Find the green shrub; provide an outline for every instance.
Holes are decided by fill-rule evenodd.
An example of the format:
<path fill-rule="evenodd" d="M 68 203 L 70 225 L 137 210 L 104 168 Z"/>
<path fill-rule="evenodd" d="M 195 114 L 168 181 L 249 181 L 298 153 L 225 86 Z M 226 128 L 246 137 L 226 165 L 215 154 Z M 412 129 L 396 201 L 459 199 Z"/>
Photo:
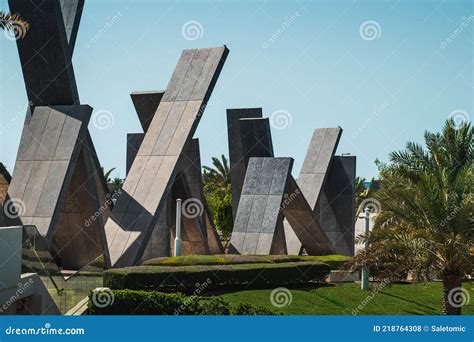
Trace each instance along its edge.
<path fill-rule="evenodd" d="M 203 265 L 174 267 L 139 266 L 107 270 L 104 274 L 104 286 L 114 289 L 125 289 L 170 292 L 195 293 L 222 291 L 229 290 L 274 288 L 280 286 L 300 286 L 313 284 L 322 280 L 330 273 L 330 267 L 326 264 L 314 262 L 298 262 L 296 263 L 261 264 L 239 264 L 207 266 Z"/>
<path fill-rule="evenodd" d="M 143 265 L 150 266 L 181 266 L 204 265 L 216 265 L 239 264 L 271 263 L 286 262 L 297 262 L 301 261 L 299 256 L 273 255 L 245 255 L 223 254 L 221 255 L 192 255 L 173 257 L 165 257 L 153 259 L 144 262 Z"/>
<path fill-rule="evenodd" d="M 339 269 L 351 258 L 347 256 L 337 255 L 313 256 L 302 256 L 280 255 L 246 255 L 224 254 L 222 255 L 193 255 L 174 257 L 165 257 L 153 259 L 144 262 L 143 265 L 150 266 L 181 266 L 204 265 L 217 265 L 240 264 L 271 263 L 283 263 L 309 261 L 314 262 L 320 262 L 328 264 L 333 269 Z"/>
<path fill-rule="evenodd" d="M 213 297 L 186 296 L 180 293 L 172 294 L 153 291 L 119 290 L 112 290 L 113 302 L 109 305 L 104 307 L 98 306 L 94 303 L 92 291 L 89 297 L 88 310 L 88 314 L 93 315 L 272 315 L 277 314 L 272 311 L 261 307 L 245 304 L 234 305 L 221 298 Z"/>

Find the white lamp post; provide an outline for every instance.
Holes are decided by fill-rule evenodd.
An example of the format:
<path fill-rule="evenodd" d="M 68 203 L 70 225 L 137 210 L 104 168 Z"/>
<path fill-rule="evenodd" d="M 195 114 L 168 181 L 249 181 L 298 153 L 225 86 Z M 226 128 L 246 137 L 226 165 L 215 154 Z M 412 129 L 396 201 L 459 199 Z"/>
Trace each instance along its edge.
<path fill-rule="evenodd" d="M 181 254 L 181 248 L 182 244 L 181 235 L 181 220 L 182 200 L 177 198 L 176 203 L 176 234 L 174 244 L 174 256 L 180 256 Z"/>
<path fill-rule="evenodd" d="M 363 270 L 362 268 L 361 283 L 361 289 L 364 290 L 369 290 L 369 275 L 368 270 L 364 268 Z M 366 237 L 369 233 L 370 229 L 370 210 L 369 208 L 365 208 L 364 213 L 365 211 L 365 221 L 364 234 Z M 368 247 L 368 240 L 366 239 L 364 246 L 365 251 L 367 251 Z"/>

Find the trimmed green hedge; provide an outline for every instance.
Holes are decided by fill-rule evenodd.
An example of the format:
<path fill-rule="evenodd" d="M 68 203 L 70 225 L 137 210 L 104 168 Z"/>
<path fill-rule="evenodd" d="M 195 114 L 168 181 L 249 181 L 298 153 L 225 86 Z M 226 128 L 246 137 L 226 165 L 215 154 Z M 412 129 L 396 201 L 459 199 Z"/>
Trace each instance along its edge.
<path fill-rule="evenodd" d="M 338 269 L 349 260 L 349 257 L 340 255 L 310 256 L 297 256 L 275 255 L 242 255 L 224 254 L 222 255 L 193 255 L 174 257 L 165 257 L 153 259 L 144 262 L 143 265 L 148 266 L 181 266 L 204 265 L 218 265 L 241 264 L 283 263 L 309 261 L 326 263 L 331 266 L 331 269 Z"/>
<path fill-rule="evenodd" d="M 144 262 L 143 265 L 150 266 L 182 266 L 205 265 L 218 265 L 241 264 L 255 264 L 268 263 L 291 262 L 299 262 L 299 257 L 295 257 L 282 255 L 227 255 L 223 254 L 221 255 L 193 255 L 173 257 L 165 257 L 153 259 Z"/>
<path fill-rule="evenodd" d="M 299 286 L 310 285 L 323 280 L 330 273 L 330 265 L 316 262 L 299 262 L 297 263 L 256 264 L 217 265 L 207 266 L 202 265 L 192 266 L 173 267 L 139 266 L 108 270 L 104 272 L 104 286 L 113 289 L 127 289 L 152 291 L 192 293 L 205 291 L 209 292 L 229 290 L 274 288 L 280 286 Z"/>
<path fill-rule="evenodd" d="M 279 313 L 273 311 L 265 308 L 246 304 L 241 304 L 233 305 L 221 298 L 215 297 L 186 296 L 180 293 L 174 294 L 170 294 L 159 292 L 155 292 L 128 290 L 112 290 L 111 304 L 104 307 L 96 305 L 93 299 L 93 292 L 89 294 L 88 314 L 93 315 L 274 315 Z"/>

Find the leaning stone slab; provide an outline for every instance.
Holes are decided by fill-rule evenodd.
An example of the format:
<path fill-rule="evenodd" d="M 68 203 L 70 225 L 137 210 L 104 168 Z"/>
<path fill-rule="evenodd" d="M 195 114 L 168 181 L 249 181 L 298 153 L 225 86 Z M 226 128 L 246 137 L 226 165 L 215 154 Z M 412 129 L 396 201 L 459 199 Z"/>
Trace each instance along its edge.
<path fill-rule="evenodd" d="M 228 53 L 227 47 L 218 48 L 185 50 L 182 54 L 162 99 L 148 129 L 123 187 L 123 195 L 118 198 L 111 215 L 106 225 L 107 241 L 110 253 L 110 264 L 115 267 L 133 265 L 139 261 L 160 213 L 164 208 L 178 170 L 177 166 L 179 157 L 186 143 L 192 138 Z"/>
<path fill-rule="evenodd" d="M 308 247 L 308 252 L 312 254 L 330 254 L 332 250 L 325 234 L 319 226 L 310 207 L 291 174 L 291 170 L 293 162 L 293 158 L 250 158 L 231 239 L 231 251 L 243 254 L 286 254 L 285 236 L 283 226 L 283 218 L 286 218 L 299 239 Z"/>

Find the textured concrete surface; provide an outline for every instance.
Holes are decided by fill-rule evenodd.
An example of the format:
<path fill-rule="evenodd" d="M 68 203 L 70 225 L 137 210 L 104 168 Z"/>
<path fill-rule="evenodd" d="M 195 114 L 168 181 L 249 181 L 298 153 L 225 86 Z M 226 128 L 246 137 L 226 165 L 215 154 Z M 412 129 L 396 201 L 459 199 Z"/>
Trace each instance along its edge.
<path fill-rule="evenodd" d="M 333 157 L 337 147 L 343 129 L 339 128 L 322 128 L 314 130 L 300 174 L 297 180 L 298 185 L 317 218 L 319 215 L 316 206 L 321 193 L 322 188 L 326 180 Z M 288 252 L 288 254 L 297 255 L 302 252 L 302 247 L 304 247 L 296 234 L 287 220 L 284 220 L 284 228 Z M 324 225 L 324 222 L 319 222 L 318 225 Z"/>
<path fill-rule="evenodd" d="M 235 218 L 245 176 L 246 168 L 250 157 L 273 157 L 273 148 L 269 123 L 267 119 L 262 119 L 262 108 L 239 108 L 237 109 L 227 109 L 227 124 L 229 153 L 230 173 L 232 188 L 233 217 Z"/>
<path fill-rule="evenodd" d="M 231 240 L 231 252 L 236 252 L 242 254 L 287 254 L 283 224 L 283 218 L 286 218 L 300 241 L 307 247 L 310 254 L 328 254 L 332 252 L 328 239 L 319 226 L 313 212 L 291 174 L 293 158 L 250 158 L 241 195 Z"/>
<path fill-rule="evenodd" d="M 356 156 L 334 156 L 327 178 L 322 189 L 315 211 L 318 217 L 318 222 L 329 238 L 333 248 L 337 254 L 350 256 L 354 254 L 355 194 Z"/>
<path fill-rule="evenodd" d="M 52 252 L 60 259 L 64 268 L 76 269 L 84 265 L 102 253 L 103 246 L 100 234 L 100 217 L 87 226 L 86 221 L 96 213 L 100 205 L 94 181 L 91 158 L 91 153 L 85 145 L 87 140 L 87 126 L 93 109 L 86 105 L 74 105 L 71 106 L 36 107 L 34 114 L 25 122 L 20 142 L 20 146 L 8 194 L 11 199 L 24 204 L 19 216 L 22 223 L 36 225 L 37 229 L 50 243 Z"/>
<path fill-rule="evenodd" d="M 148 129 L 123 187 L 123 193 L 118 199 L 106 226 L 107 241 L 110 254 L 110 264 L 116 267 L 136 264 L 141 258 L 148 239 L 169 196 L 178 172 L 177 166 L 179 157 L 186 143 L 192 138 L 217 79 L 225 61 L 228 51 L 225 47 L 216 48 L 184 50 L 156 112 Z"/>
<path fill-rule="evenodd" d="M 23 38 L 16 41 L 19 53 L 28 98 L 34 106 L 80 104 L 71 60 L 72 54 L 72 49 L 69 44 L 73 44 L 74 40 L 68 42 L 67 31 L 64 22 L 62 9 L 59 0 L 34 0 L 30 1 L 18 0 L 8 0 L 11 13 L 19 13 L 30 25 L 29 31 Z M 68 14 L 66 21 L 71 23 L 75 20 L 68 19 L 73 16 L 72 4 L 77 1 L 73 0 L 64 10 Z M 70 28 L 70 37 L 76 37 L 72 30 L 74 24 L 68 24 Z"/>
<path fill-rule="evenodd" d="M 285 252 L 277 249 L 283 243 L 277 239 L 284 239 L 283 230 L 283 216 L 281 208 L 287 190 L 293 162 L 293 158 L 250 158 L 248 164 L 239 204 L 234 224 L 230 245 L 230 252 L 235 252 L 241 254 L 282 254 Z"/>

